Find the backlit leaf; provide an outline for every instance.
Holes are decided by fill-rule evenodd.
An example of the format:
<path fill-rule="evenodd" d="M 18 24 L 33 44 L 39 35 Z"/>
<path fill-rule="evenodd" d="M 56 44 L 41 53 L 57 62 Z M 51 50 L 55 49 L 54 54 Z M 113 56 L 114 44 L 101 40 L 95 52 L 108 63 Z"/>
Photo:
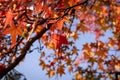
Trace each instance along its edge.
<path fill-rule="evenodd" d="M 75 76 L 75 80 L 80 80 L 81 78 L 81 76 L 78 72 Z"/>
<path fill-rule="evenodd" d="M 61 77 L 64 73 L 65 75 L 64 69 L 64 65 L 62 65 L 58 68 L 57 69 L 57 75 L 58 73 Z"/>
<path fill-rule="evenodd" d="M 12 45 L 13 47 L 16 43 L 16 38 L 18 35 L 22 35 L 22 32 L 21 27 L 17 26 L 19 27 L 14 26 L 13 27 L 7 28 L 4 32 L 4 34 L 11 34 L 12 40 Z"/>
<path fill-rule="evenodd" d="M 75 41 L 79 38 L 79 34 L 75 33 L 73 36 L 73 38 Z"/>
<path fill-rule="evenodd" d="M 52 34 L 50 41 L 50 43 L 52 43 L 54 45 L 55 49 L 59 49 L 62 45 L 63 44 L 68 44 L 68 42 L 65 35 L 61 34 Z"/>
<path fill-rule="evenodd" d="M 57 24 L 58 31 L 59 29 L 61 31 L 63 27 L 64 20 L 60 20 Z"/>
<path fill-rule="evenodd" d="M 10 8 L 6 14 L 6 17 L 5 24 L 4 28 L 6 28 L 8 24 L 11 26 L 15 25 L 14 24 L 13 20 L 12 20 L 14 16 L 14 15 L 11 9 Z"/>
<path fill-rule="evenodd" d="M 35 12 L 40 12 L 42 10 L 43 6 L 42 4 L 44 3 L 41 1 L 37 2 L 36 0 L 35 7 Z"/>
<path fill-rule="evenodd" d="M 48 74 L 49 77 L 51 77 L 55 74 L 54 71 L 55 70 L 49 70 L 47 74 Z"/>

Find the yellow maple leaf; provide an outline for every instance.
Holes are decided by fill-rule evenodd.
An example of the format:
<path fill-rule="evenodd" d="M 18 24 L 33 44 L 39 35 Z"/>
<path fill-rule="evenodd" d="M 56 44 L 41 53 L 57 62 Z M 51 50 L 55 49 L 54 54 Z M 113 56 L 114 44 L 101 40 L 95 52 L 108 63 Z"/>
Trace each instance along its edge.
<path fill-rule="evenodd" d="M 75 76 L 75 78 L 76 80 L 80 80 L 81 78 L 81 76 L 78 72 Z"/>
<path fill-rule="evenodd" d="M 52 77 L 54 74 L 54 70 L 49 70 L 51 71 L 47 71 L 49 72 L 47 73 L 49 77 Z"/>

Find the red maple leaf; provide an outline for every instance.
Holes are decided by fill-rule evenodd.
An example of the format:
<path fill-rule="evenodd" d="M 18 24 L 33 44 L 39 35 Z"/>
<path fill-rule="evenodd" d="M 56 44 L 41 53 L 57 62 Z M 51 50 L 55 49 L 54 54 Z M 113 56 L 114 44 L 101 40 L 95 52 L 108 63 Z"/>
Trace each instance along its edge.
<path fill-rule="evenodd" d="M 8 24 L 11 26 L 15 25 L 14 24 L 13 20 L 12 20 L 14 16 L 14 15 L 11 9 L 9 9 L 9 10 L 6 14 L 6 19 L 4 28 L 6 28 Z"/>
<path fill-rule="evenodd" d="M 61 34 L 52 34 L 50 41 L 50 42 L 54 44 L 55 49 L 59 49 L 62 45 L 63 44 L 68 44 L 68 42 L 65 35 Z"/>
<path fill-rule="evenodd" d="M 19 27 L 13 26 L 9 28 L 7 28 L 4 32 L 4 34 L 11 34 L 12 40 L 12 45 L 13 47 L 16 43 L 16 38 L 18 35 L 22 35 L 22 31 L 21 27 L 17 26 Z"/>

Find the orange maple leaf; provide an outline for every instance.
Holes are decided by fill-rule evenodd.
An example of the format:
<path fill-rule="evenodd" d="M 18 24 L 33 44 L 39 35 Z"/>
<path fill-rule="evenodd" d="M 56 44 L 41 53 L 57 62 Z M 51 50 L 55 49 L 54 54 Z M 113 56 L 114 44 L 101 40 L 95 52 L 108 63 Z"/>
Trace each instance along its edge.
<path fill-rule="evenodd" d="M 35 4 L 36 8 L 35 6 L 35 12 L 40 12 L 40 9 L 41 11 L 43 7 L 42 3 L 43 4 L 42 0 L 38 2 L 36 0 Z"/>
<path fill-rule="evenodd" d="M 15 25 L 14 24 L 13 20 L 12 20 L 14 16 L 14 15 L 11 9 L 9 9 L 9 10 L 6 14 L 6 19 L 4 29 L 6 28 L 8 24 L 11 26 Z"/>
<path fill-rule="evenodd" d="M 61 31 L 63 27 L 64 21 L 66 20 L 60 20 L 57 24 L 58 28 L 57 26 L 58 30 L 60 30 Z"/>
<path fill-rule="evenodd" d="M 17 26 L 19 27 L 14 26 L 13 27 L 7 28 L 4 32 L 4 34 L 11 34 L 12 40 L 12 45 L 13 47 L 16 43 L 16 38 L 18 35 L 22 35 L 22 31 L 21 27 Z"/>
<path fill-rule="evenodd" d="M 50 41 L 50 42 L 54 44 L 55 49 L 59 49 L 62 45 L 63 44 L 68 44 L 68 42 L 65 35 L 61 34 L 52 34 Z"/>

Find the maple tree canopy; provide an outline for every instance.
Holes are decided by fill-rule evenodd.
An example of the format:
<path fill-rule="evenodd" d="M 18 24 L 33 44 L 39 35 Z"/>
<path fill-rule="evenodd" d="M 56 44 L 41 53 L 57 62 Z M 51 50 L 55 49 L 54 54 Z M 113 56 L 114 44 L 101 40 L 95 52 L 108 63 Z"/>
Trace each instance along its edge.
<path fill-rule="evenodd" d="M 9 80 L 4 76 L 10 75 L 10 71 L 12 73 L 22 75 L 14 69 L 25 57 L 27 53 L 30 53 L 37 49 L 40 54 L 40 67 L 47 72 L 48 77 L 60 76 L 61 77 L 68 73 L 73 73 L 73 79 L 78 80 L 90 80 L 111 79 L 116 80 L 120 79 L 119 74 L 120 76 L 120 18 L 120 0 L 0 0 L 0 79 L 4 78 L 5 80 Z M 89 37 L 88 37 L 83 40 L 81 38 L 90 33 Z M 36 40 L 38 44 L 33 44 Z M 34 46 L 34 48 L 31 47 Z"/>

